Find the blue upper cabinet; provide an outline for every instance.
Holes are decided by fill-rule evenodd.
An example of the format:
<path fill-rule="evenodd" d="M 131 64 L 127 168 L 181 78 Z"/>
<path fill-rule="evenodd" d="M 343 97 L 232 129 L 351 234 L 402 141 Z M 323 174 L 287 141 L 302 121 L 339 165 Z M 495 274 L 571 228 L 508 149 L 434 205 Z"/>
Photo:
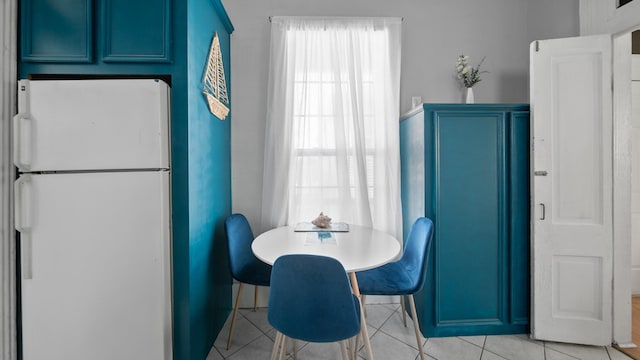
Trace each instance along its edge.
<path fill-rule="evenodd" d="M 171 61 L 172 12 L 170 0 L 151 0 L 141 1 L 119 0 L 26 0 L 20 2 L 21 23 L 20 27 L 21 61 L 35 63 L 66 63 L 70 64 L 87 63 L 97 64 L 113 62 L 127 63 L 167 63 Z"/>
<path fill-rule="evenodd" d="M 102 5 L 102 21 L 104 30 L 103 34 L 103 61 L 108 62 L 170 62 L 170 39 L 171 33 L 170 0 L 148 0 L 144 2 L 138 2 L 127 0 L 103 0 Z"/>
<path fill-rule="evenodd" d="M 21 60 L 25 62 L 53 62 L 88 63 L 93 61 L 93 0 L 25 0 L 20 2 L 21 21 L 20 26 L 21 34 L 20 38 Z"/>
<path fill-rule="evenodd" d="M 529 105 L 474 104 L 424 104 L 422 111 L 401 121 L 401 157 L 403 216 L 405 229 L 418 216 L 427 216 L 435 222 L 435 233 L 425 288 L 417 295 L 416 302 L 421 328 L 426 337 L 517 333 L 528 333 L 529 311 L 529 206 L 528 202 L 529 182 Z"/>

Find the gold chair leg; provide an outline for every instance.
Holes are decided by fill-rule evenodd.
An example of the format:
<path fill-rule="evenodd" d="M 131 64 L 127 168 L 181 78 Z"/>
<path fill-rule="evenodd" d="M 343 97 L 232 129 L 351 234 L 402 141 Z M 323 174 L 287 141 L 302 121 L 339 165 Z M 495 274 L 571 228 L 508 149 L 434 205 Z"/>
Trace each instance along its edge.
<path fill-rule="evenodd" d="M 412 318 L 414 326 L 415 334 L 417 342 L 421 360 L 424 360 L 424 355 L 422 347 L 422 343 L 417 315 L 415 305 L 413 294 L 409 295 L 408 295 L 411 313 Z"/>
<path fill-rule="evenodd" d="M 404 300 L 405 300 L 403 295 L 400 295 L 400 299 L 401 309 L 403 320 L 404 327 L 407 327 L 406 316 L 406 311 L 405 304 Z"/>
<path fill-rule="evenodd" d="M 255 312 L 257 311 L 257 307 L 258 293 L 259 289 L 258 285 L 255 285 L 254 296 L 254 307 L 253 311 Z"/>
<path fill-rule="evenodd" d="M 240 281 L 235 304 L 232 315 L 232 319 L 230 327 L 228 339 L 227 344 L 227 350 L 229 350 L 232 339 L 233 332 L 235 327 L 236 318 L 240 300 L 243 286 L 244 284 Z"/>

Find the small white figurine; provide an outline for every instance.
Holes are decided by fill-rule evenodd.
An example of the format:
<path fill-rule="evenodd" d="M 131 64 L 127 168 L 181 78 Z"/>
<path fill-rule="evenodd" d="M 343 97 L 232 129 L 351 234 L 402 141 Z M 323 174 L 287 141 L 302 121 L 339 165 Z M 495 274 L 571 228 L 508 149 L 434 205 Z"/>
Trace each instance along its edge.
<path fill-rule="evenodd" d="M 312 224 L 318 227 L 319 228 L 327 228 L 331 226 L 331 218 L 325 215 L 324 215 L 322 211 L 317 218 L 312 221 Z"/>

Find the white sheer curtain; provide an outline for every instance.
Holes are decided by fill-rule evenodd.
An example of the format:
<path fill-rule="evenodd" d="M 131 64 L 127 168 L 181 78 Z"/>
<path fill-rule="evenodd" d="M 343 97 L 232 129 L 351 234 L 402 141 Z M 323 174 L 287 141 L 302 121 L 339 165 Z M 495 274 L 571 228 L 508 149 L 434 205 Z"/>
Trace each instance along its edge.
<path fill-rule="evenodd" d="M 399 107 L 401 18 L 359 18 L 273 17 L 271 27 L 271 45 L 264 164 L 262 215 L 262 230 L 313 219 L 322 211 L 336 221 L 373 227 L 401 238 L 400 170 L 399 163 Z"/>

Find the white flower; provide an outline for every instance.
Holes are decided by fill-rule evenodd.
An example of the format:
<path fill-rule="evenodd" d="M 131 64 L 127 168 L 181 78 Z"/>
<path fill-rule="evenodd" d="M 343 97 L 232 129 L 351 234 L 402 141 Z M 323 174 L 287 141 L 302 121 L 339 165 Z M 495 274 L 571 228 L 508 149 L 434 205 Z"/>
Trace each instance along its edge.
<path fill-rule="evenodd" d="M 469 66 L 468 61 L 469 57 L 461 53 L 456 60 L 456 67 L 457 77 L 462 83 L 465 87 L 470 88 L 476 84 L 481 81 L 480 74 L 487 72 L 485 71 L 481 71 L 480 68 L 484 60 L 484 57 L 482 60 L 476 67 Z"/>

